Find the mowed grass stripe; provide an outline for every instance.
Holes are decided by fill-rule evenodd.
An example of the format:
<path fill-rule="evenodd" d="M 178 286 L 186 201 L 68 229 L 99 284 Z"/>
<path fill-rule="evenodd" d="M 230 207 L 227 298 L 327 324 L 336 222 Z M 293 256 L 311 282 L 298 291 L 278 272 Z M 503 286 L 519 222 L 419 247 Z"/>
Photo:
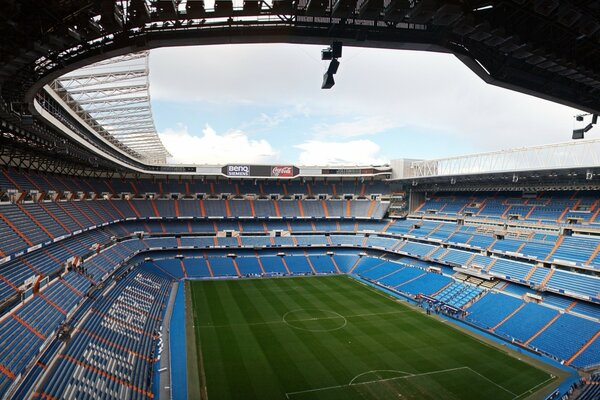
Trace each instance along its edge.
<path fill-rule="evenodd" d="M 311 378 L 305 376 L 306 371 L 298 367 L 295 361 L 297 356 L 294 352 L 302 354 L 306 362 L 315 366 L 313 371 L 328 380 L 332 379 L 328 370 L 319 363 L 319 355 L 311 346 L 307 346 L 302 338 L 297 335 L 295 331 L 290 331 L 289 327 L 282 323 L 277 325 L 251 325 L 250 328 L 256 336 L 262 339 L 262 350 L 267 355 L 268 363 L 262 369 L 270 369 L 279 376 L 279 381 L 285 385 L 291 380 L 298 382 L 302 385 L 310 384 Z M 275 296 L 270 298 L 270 303 L 262 300 L 258 303 L 265 307 L 265 314 L 270 316 L 276 310 L 287 310 L 298 306 L 290 297 Z M 240 299 L 248 307 L 252 307 L 254 312 L 260 312 L 256 308 L 255 298 L 245 293 Z M 281 361 L 282 357 L 289 361 L 282 365 Z M 274 370 L 277 366 L 286 368 Z M 276 342 L 277 346 L 270 342 Z M 258 294 L 257 298 L 262 297 Z"/>
<path fill-rule="evenodd" d="M 276 326 L 270 326 L 272 335 L 277 337 L 288 346 L 283 345 L 281 351 L 285 351 L 289 357 L 296 359 L 301 358 L 303 362 L 311 366 L 311 368 L 301 368 L 301 374 L 305 381 L 314 384 L 325 384 L 332 381 L 336 381 L 336 377 L 340 375 L 339 371 L 332 371 L 330 366 L 337 366 L 344 368 L 336 357 L 335 353 L 330 350 L 336 347 L 326 346 L 314 341 L 314 333 L 291 328 L 288 324 L 283 324 Z M 302 309 L 319 309 L 327 306 L 320 302 L 315 300 L 314 291 L 307 286 L 299 290 L 294 290 L 292 279 L 282 279 L 277 282 L 284 293 L 295 292 L 296 296 L 277 296 L 271 299 L 274 306 L 283 316 L 290 311 Z M 294 386 L 305 387 L 305 383 L 301 383 L 296 379 L 287 378 L 286 387 Z M 311 321 L 317 330 L 324 327 L 322 321 Z"/>
<path fill-rule="evenodd" d="M 287 393 L 334 386 L 345 387 L 357 376 L 373 370 L 398 370 L 414 375 L 412 379 L 386 381 L 342 391 L 314 391 L 323 399 L 344 398 L 378 399 L 400 393 L 407 398 L 478 398 L 472 394 L 503 392 L 496 399 L 512 399 L 512 393 L 519 394 L 551 378 L 548 374 L 524 363 L 387 297 L 345 276 L 318 277 L 192 282 L 196 336 L 201 339 L 209 399 L 284 399 Z M 461 368 L 466 371 L 462 379 L 433 375 L 420 375 L 436 371 Z M 343 328 L 327 332 L 309 331 L 335 327 L 334 321 L 342 321 L 332 313 L 343 315 L 348 322 Z M 305 310 L 291 314 L 290 321 L 307 330 L 298 329 L 282 322 L 283 315 L 294 310 Z"/>
<path fill-rule="evenodd" d="M 361 354 L 366 355 L 367 364 L 378 369 L 392 369 L 400 363 L 407 367 L 398 346 L 397 333 L 399 320 L 406 324 L 410 324 L 411 315 L 403 315 L 400 320 L 397 316 L 393 318 L 386 314 L 379 316 L 375 315 L 361 321 L 353 319 L 351 325 L 347 327 L 349 350 L 357 356 Z M 351 301 L 345 302 L 351 306 L 344 308 L 341 302 L 333 298 L 329 291 L 325 290 L 318 295 L 335 310 L 344 309 L 344 312 L 349 313 L 356 309 L 363 311 L 377 307 L 377 311 L 391 309 L 398 309 L 398 305 L 380 296 L 372 297 L 364 296 L 365 303 L 369 304 L 369 308 L 361 307 L 360 302 L 360 297 L 354 296 L 348 296 Z M 347 279 L 330 281 L 335 284 L 341 286 L 341 290 L 337 292 L 338 296 L 348 293 L 357 293 L 357 288 L 354 282 Z M 363 348 L 359 351 L 354 352 L 354 347 L 358 344 L 364 344 Z M 315 281 L 307 280 L 308 285 L 314 284 Z M 410 343 L 401 344 L 410 348 Z M 363 371 L 354 371 L 354 376 Z M 415 371 L 414 367 L 410 367 L 409 371 Z M 377 306 L 384 305 L 384 309 Z M 405 310 L 411 313 L 413 310 Z"/>
<path fill-rule="evenodd" d="M 272 375 L 276 375 L 280 383 L 285 383 L 285 379 L 291 377 L 305 385 L 311 381 L 303 378 L 305 373 L 296 363 L 293 356 L 286 349 L 295 349 L 308 358 L 312 355 L 311 362 L 320 375 L 325 375 L 329 372 L 319 366 L 317 354 L 311 353 L 311 348 L 306 346 L 303 341 L 294 339 L 290 334 L 289 329 L 283 326 L 276 327 L 268 326 L 249 325 L 246 332 L 242 327 L 243 338 L 247 339 L 246 334 L 253 336 L 257 342 L 265 358 L 261 360 L 255 360 L 254 368 L 245 372 L 256 382 L 265 382 L 264 372 L 270 370 Z M 267 318 L 274 313 L 273 305 L 279 303 L 278 309 L 284 310 L 294 307 L 293 297 L 283 296 L 270 296 L 258 290 L 251 290 L 246 294 L 243 289 L 246 285 L 241 285 L 242 290 L 236 291 L 236 299 L 245 313 L 252 316 L 253 321 L 260 317 Z M 283 371 L 275 371 L 274 366 L 285 367 Z M 289 361 L 282 364 L 281 359 Z M 235 320 L 240 320 L 240 316 L 236 316 Z M 248 341 L 245 346 L 251 347 Z M 261 281 L 253 281 L 254 285 Z M 247 398 L 251 398 L 246 392 Z M 252 353 L 247 356 L 252 357 Z"/>
<path fill-rule="evenodd" d="M 240 335 L 238 331 L 230 327 L 220 330 L 218 335 L 207 335 L 205 340 L 208 345 L 203 345 L 202 352 L 205 360 L 221 360 L 216 365 L 212 363 L 205 365 L 205 371 L 207 382 L 207 391 L 210 399 L 212 388 L 216 386 L 223 390 L 224 398 L 231 397 L 238 386 L 246 391 L 251 390 L 251 381 L 245 372 L 247 368 L 242 362 L 248 357 L 240 357 L 242 348 L 239 344 Z M 223 318 L 222 324 L 226 325 L 230 315 L 236 312 L 237 305 L 233 297 L 229 297 L 224 306 L 222 299 L 227 288 L 226 285 L 215 285 L 202 292 L 203 297 L 201 321 L 204 315 L 212 320 Z M 226 368 L 233 368 L 241 372 L 235 376 L 227 372 Z M 192 295 L 196 295 L 195 289 Z"/>
<path fill-rule="evenodd" d="M 331 379 L 319 374 L 318 369 L 306 368 L 304 374 L 309 378 L 313 385 L 327 385 L 333 382 L 340 384 L 345 382 L 345 378 L 353 373 L 354 364 L 360 358 L 352 356 L 349 361 L 347 355 L 349 351 L 339 351 L 348 347 L 353 336 L 345 329 L 336 329 L 340 326 L 341 320 L 323 320 L 311 321 L 308 327 L 322 331 L 328 328 L 332 328 L 331 332 L 314 332 L 286 327 L 283 332 L 290 332 L 299 341 L 308 345 L 316 356 L 317 362 L 323 366 L 331 377 Z M 342 315 L 350 310 L 335 307 L 327 298 L 318 296 L 328 290 L 327 286 L 322 284 L 315 287 L 307 281 L 298 292 L 293 310 L 305 309 L 313 312 L 317 310 L 330 310 Z M 291 289 L 298 286 L 294 280 L 282 280 L 282 284 Z M 290 387 L 301 389 L 304 387 L 294 382 L 290 382 Z M 297 357 L 302 357 L 302 353 L 297 353 Z M 333 321 L 335 325 L 329 325 Z"/>

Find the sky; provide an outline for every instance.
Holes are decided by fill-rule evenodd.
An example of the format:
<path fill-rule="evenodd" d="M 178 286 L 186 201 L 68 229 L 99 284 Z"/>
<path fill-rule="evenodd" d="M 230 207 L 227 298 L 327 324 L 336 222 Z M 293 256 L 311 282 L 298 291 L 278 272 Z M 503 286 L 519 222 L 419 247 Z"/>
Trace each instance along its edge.
<path fill-rule="evenodd" d="M 163 142 L 172 155 L 171 163 L 217 164 L 236 163 L 316 165 L 382 165 L 399 158 L 432 159 L 511 148 L 568 141 L 575 124 L 574 115 L 579 114 L 578 110 L 533 97 L 486 84 L 452 55 L 424 52 L 344 47 L 334 87 L 329 90 L 319 89 L 329 62 L 320 60 L 321 46 L 281 44 L 238 44 L 155 49 L 150 53 L 150 87 L 155 125 Z"/>

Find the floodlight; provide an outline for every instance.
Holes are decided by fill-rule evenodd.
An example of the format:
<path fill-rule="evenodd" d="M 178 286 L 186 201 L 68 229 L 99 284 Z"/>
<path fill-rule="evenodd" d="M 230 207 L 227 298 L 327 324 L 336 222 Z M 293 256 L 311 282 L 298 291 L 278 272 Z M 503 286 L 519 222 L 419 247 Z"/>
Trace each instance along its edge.
<path fill-rule="evenodd" d="M 572 139 L 575 140 L 584 139 L 584 130 L 583 128 L 581 129 L 575 129 L 573 130 Z"/>
<path fill-rule="evenodd" d="M 322 50 L 321 55 L 322 60 L 331 60 L 327 70 L 323 77 L 322 89 L 329 89 L 334 86 L 335 82 L 333 76 L 337 72 L 340 63 L 337 59 L 342 56 L 342 42 L 333 42 L 331 47 Z"/>
<path fill-rule="evenodd" d="M 324 89 L 331 89 L 334 85 L 335 83 L 333 75 L 328 72 L 326 72 L 323 77 L 323 82 L 321 88 Z"/>

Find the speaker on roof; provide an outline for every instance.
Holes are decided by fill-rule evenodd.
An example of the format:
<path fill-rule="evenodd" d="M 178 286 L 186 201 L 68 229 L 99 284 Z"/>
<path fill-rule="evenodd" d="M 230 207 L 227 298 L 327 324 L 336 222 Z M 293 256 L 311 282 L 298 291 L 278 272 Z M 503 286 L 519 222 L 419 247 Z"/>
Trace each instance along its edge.
<path fill-rule="evenodd" d="M 150 21 L 150 11 L 148 6 L 144 0 L 131 0 L 128 10 L 129 16 L 130 21 L 137 25 L 141 25 L 149 21 Z"/>
<path fill-rule="evenodd" d="M 160 18 L 167 18 L 165 19 L 174 18 L 177 16 L 177 5 L 174 0 L 158 0 L 154 3 Z"/>
<path fill-rule="evenodd" d="M 122 28 L 123 24 L 122 17 L 123 16 L 120 7 L 117 5 L 115 0 L 103 0 L 101 4 L 101 14 L 100 23 L 106 30 L 111 31 L 115 31 Z"/>
<path fill-rule="evenodd" d="M 215 0 L 214 7 L 214 9 L 215 15 L 224 16 L 229 16 L 232 14 L 233 10 L 233 5 L 231 0 Z"/>
<path fill-rule="evenodd" d="M 342 56 L 342 42 L 336 41 L 334 41 L 331 47 L 333 58 L 341 58 Z"/>
<path fill-rule="evenodd" d="M 260 12 L 261 8 L 261 4 L 262 3 L 257 0 L 244 0 L 243 5 L 243 11 L 252 15 L 257 14 Z"/>
<path fill-rule="evenodd" d="M 206 15 L 204 3 L 204 0 L 187 0 L 186 7 L 187 16 L 191 18 L 200 18 L 205 16 Z"/>
<path fill-rule="evenodd" d="M 288 14 L 292 13 L 294 4 L 293 4 L 292 0 L 273 0 L 272 7 L 272 9 L 273 13 L 278 14 Z"/>

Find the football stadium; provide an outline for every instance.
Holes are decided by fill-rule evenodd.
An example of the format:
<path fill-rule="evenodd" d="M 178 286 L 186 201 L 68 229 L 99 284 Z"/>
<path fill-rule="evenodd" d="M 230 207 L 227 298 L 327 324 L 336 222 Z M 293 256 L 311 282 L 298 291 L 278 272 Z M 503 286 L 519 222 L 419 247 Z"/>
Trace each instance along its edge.
<path fill-rule="evenodd" d="M 593 137 L 600 108 L 600 1 L 519 0 L 260 0 L 0 0 L 0 399 L 399 399 L 600 400 L 600 140 Z M 579 110 L 562 143 L 529 146 L 507 139 L 504 149 L 437 158 L 434 143 L 424 149 L 430 157 L 402 158 L 400 139 L 396 158 L 387 163 L 304 165 L 290 161 L 255 163 L 230 159 L 220 163 L 170 163 L 178 145 L 165 146 L 155 126 L 150 89 L 150 53 L 157 49 L 215 45 L 242 46 L 275 43 L 312 46 L 326 70 L 318 93 L 329 94 L 353 84 L 336 73 L 346 49 L 361 48 L 386 52 L 419 51 L 451 56 L 481 84 Z M 394 76 L 374 76 L 385 83 Z"/>

